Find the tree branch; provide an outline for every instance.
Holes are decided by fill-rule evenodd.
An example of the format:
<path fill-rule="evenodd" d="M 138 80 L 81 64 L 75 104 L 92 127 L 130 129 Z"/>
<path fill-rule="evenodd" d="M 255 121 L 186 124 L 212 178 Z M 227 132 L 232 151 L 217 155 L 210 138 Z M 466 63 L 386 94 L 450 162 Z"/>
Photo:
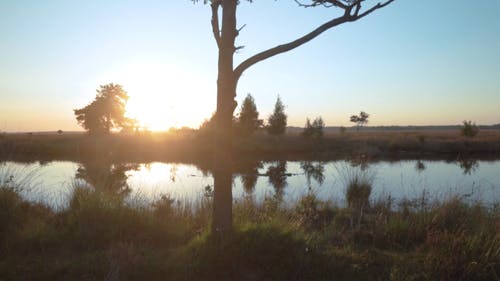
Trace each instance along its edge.
<path fill-rule="evenodd" d="M 211 21 L 212 29 L 213 34 L 218 47 L 220 48 L 221 44 L 221 38 L 219 22 L 218 9 L 221 4 L 220 0 L 216 0 L 211 2 L 212 17 Z"/>
<path fill-rule="evenodd" d="M 395 0 L 387 0 L 386 2 L 377 4 L 359 15 L 360 6 L 355 8 L 355 13 L 351 16 L 351 10 L 353 6 L 346 7 L 346 13 L 342 16 L 331 20 L 318 27 L 309 33 L 291 42 L 274 47 L 259 53 L 247 59 L 241 63 L 235 68 L 234 72 L 236 81 L 240 78 L 243 72 L 250 67 L 259 62 L 274 56 L 294 49 L 306 43 L 315 38 L 327 30 L 346 22 L 353 22 L 371 13 L 376 10 L 384 7 Z M 353 3 L 360 4 L 361 0 Z"/>
<path fill-rule="evenodd" d="M 394 1 L 395 0 L 389 0 L 383 3 L 379 3 L 368 10 L 359 15 L 356 16 L 356 20 L 361 18 L 371 13 L 376 10 L 384 7 L 388 5 Z"/>

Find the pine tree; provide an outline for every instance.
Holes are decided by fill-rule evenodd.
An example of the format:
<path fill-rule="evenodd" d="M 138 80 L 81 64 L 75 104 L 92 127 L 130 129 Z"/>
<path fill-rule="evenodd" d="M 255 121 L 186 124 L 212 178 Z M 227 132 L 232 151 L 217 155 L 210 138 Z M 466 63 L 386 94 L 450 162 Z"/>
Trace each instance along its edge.
<path fill-rule="evenodd" d="M 285 107 L 282 102 L 279 96 L 278 95 L 275 105 L 273 114 L 269 117 L 268 121 L 268 125 L 267 129 L 269 134 L 274 135 L 281 135 L 285 133 L 287 122 L 287 116 L 284 112 Z"/>
<path fill-rule="evenodd" d="M 236 121 L 236 126 L 239 134 L 247 136 L 253 134 L 262 124 L 262 120 L 258 120 L 259 113 L 257 110 L 254 99 L 249 93 L 244 100 L 242 104 L 240 112 L 238 117 Z"/>
<path fill-rule="evenodd" d="M 313 128 L 309 118 L 308 119 L 307 117 L 306 122 L 304 129 L 302 133 L 302 137 L 303 136 L 307 138 L 311 137 L 314 133 L 314 128 Z"/>
<path fill-rule="evenodd" d="M 302 131 L 302 136 L 309 138 L 320 139 L 322 138 L 324 134 L 323 130 L 325 125 L 323 119 L 320 117 L 316 117 L 312 123 L 312 125 L 308 117 L 306 123 L 303 133 Z"/>

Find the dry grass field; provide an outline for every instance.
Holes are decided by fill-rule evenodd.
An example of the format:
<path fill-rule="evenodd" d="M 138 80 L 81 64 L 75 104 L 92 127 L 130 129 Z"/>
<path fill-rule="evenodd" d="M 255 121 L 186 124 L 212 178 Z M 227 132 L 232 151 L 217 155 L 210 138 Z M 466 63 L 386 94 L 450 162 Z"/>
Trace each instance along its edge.
<path fill-rule="evenodd" d="M 448 158 L 453 157 L 498 158 L 500 154 L 500 130 L 482 130 L 474 137 L 463 137 L 458 130 L 377 130 L 349 131 L 344 133 L 327 131 L 322 139 L 306 138 L 294 132 L 278 137 L 268 135 L 261 131 L 249 137 L 234 137 L 233 148 L 235 158 L 286 159 L 316 158 L 323 159 L 331 159 L 361 156 L 371 158 Z M 115 134 L 100 136 L 92 136 L 82 133 L 38 133 L 6 134 L 0 135 L 0 159 L 27 160 L 31 159 L 44 160 L 77 160 L 92 157 L 107 157 L 115 160 L 138 161 L 160 160 L 181 161 L 208 161 L 212 156 L 213 141 L 212 132 L 192 130 L 180 130 L 163 133 Z"/>

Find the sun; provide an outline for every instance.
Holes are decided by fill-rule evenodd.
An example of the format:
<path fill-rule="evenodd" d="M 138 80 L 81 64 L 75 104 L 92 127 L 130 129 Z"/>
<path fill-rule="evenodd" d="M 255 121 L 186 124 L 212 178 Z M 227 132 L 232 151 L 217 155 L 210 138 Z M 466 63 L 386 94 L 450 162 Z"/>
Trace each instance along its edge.
<path fill-rule="evenodd" d="M 168 130 L 169 128 L 181 126 L 178 119 L 179 116 L 175 113 L 176 109 L 176 104 L 163 90 L 163 96 L 161 89 L 156 89 L 154 94 L 149 94 L 153 92 L 145 92 L 140 95 L 130 94 L 130 98 L 126 107 L 126 116 L 137 120 L 139 125 L 141 128 L 153 131 L 161 131 Z"/>
<path fill-rule="evenodd" d="M 116 83 L 121 84 L 129 96 L 126 108 L 126 116 L 137 120 L 141 128 L 153 131 L 163 131 L 173 128 L 187 127 L 196 128 L 206 119 L 210 117 L 215 107 L 215 89 L 210 90 L 212 82 L 205 80 L 206 75 L 192 75 L 192 71 L 188 71 L 182 66 L 169 64 L 149 63 L 136 63 L 120 68 L 113 76 Z"/>

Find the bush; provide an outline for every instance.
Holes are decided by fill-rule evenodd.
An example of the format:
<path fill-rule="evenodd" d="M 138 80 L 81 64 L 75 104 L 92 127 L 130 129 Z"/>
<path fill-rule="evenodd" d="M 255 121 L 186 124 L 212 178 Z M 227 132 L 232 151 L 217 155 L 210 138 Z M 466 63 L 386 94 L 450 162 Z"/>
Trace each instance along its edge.
<path fill-rule="evenodd" d="M 344 181 L 346 185 L 346 201 L 349 207 L 352 207 L 356 209 L 367 207 L 369 206 L 369 198 L 372 190 L 373 176 L 372 174 L 368 172 L 361 169 L 349 169 L 344 175 Z"/>
<path fill-rule="evenodd" d="M 471 138 L 475 136 L 479 133 L 479 129 L 477 125 L 471 121 L 465 121 L 464 119 L 463 124 L 463 125 L 461 128 L 461 134 L 466 137 L 470 137 Z"/>
<path fill-rule="evenodd" d="M 307 119 L 305 127 L 301 135 L 307 138 L 318 139 L 322 139 L 324 134 L 323 129 L 324 131 L 324 122 L 321 117 L 316 117 L 318 118 L 315 118 L 312 125 L 308 117 Z"/>

